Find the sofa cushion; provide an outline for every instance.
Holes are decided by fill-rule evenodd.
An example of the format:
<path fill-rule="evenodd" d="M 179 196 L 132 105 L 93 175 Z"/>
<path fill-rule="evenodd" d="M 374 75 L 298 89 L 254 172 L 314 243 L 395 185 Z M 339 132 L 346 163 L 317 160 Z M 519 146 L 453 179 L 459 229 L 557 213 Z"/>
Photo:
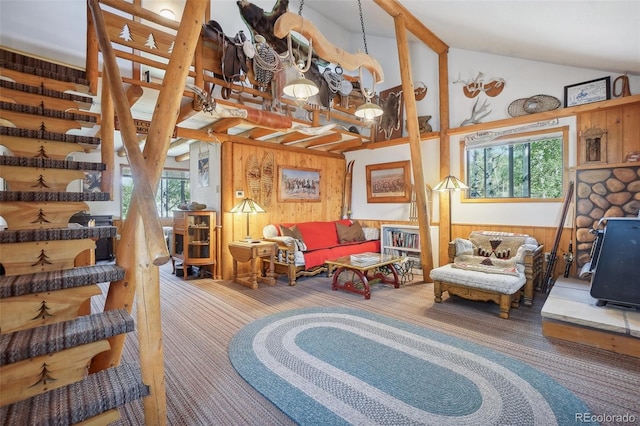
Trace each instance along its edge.
<path fill-rule="evenodd" d="M 287 227 L 283 225 L 281 225 L 280 230 L 281 228 L 282 235 L 285 236 L 291 237 L 295 239 L 304 241 L 304 240 L 299 230 L 296 225 L 295 225 L 291 227 Z"/>
<path fill-rule="evenodd" d="M 462 285 L 468 287 L 491 291 L 503 294 L 514 294 L 526 284 L 526 278 L 524 272 L 524 266 L 518 264 L 517 268 L 520 272 L 517 276 L 497 274 L 487 274 L 482 272 L 457 269 L 452 267 L 452 263 L 432 269 L 430 273 L 430 278 L 435 281 Z"/>
<path fill-rule="evenodd" d="M 344 225 L 336 221 L 336 228 L 340 244 L 348 243 L 352 242 L 365 241 L 365 236 L 362 228 L 358 221 L 354 221 L 350 226 Z"/>
<path fill-rule="evenodd" d="M 521 234 L 513 234 L 500 232 L 482 231 L 475 231 L 470 233 L 469 239 L 475 247 L 475 254 L 479 256 L 490 257 L 494 257 L 500 259 L 508 259 L 515 256 L 519 247 L 525 243 L 527 235 Z"/>

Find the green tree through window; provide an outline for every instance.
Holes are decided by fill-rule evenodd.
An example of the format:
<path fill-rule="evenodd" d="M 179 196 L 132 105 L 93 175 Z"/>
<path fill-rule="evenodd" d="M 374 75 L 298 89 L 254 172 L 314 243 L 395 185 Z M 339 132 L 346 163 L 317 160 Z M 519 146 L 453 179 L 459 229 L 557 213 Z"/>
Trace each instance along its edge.
<path fill-rule="evenodd" d="M 556 136 L 545 138 L 501 145 L 495 145 L 466 150 L 466 166 L 467 183 L 470 188 L 467 195 L 467 199 L 502 199 L 506 198 L 547 199 L 561 198 L 563 190 L 564 150 L 563 138 Z"/>
<path fill-rule="evenodd" d="M 165 169 L 162 174 L 156 194 L 156 206 L 160 217 L 172 217 L 172 212 L 178 208 L 178 205 L 190 199 L 190 176 L 188 170 Z M 129 208 L 133 192 L 133 181 L 131 171 L 129 167 L 122 167 L 121 172 L 121 210 L 123 219 L 125 218 Z"/>

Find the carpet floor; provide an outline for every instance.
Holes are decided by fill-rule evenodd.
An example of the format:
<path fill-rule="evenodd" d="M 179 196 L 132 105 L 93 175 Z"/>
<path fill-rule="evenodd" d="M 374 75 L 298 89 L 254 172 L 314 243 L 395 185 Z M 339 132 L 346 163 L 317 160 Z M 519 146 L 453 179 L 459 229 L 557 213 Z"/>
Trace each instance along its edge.
<path fill-rule="evenodd" d="M 533 306 L 513 309 L 508 320 L 498 318 L 498 306 L 492 303 L 474 302 L 456 298 L 446 299 L 441 303 L 434 303 L 433 285 L 428 283 L 411 283 L 396 289 L 390 286 L 374 285 L 370 301 L 359 295 L 331 290 L 330 280 L 325 277 L 301 278 L 295 287 L 288 286 L 284 277 L 279 278 L 276 286 L 261 285 L 256 291 L 232 282 L 207 279 L 184 280 L 172 274 L 170 264 L 160 267 L 163 338 L 166 375 L 168 425 L 294 425 L 292 420 L 240 377 L 229 361 L 228 349 L 233 336 L 246 325 L 261 317 L 292 309 L 315 307 L 343 307 L 360 309 L 424 327 L 488 347 L 525 363 L 545 373 L 572 392 L 587 405 L 590 415 L 598 416 L 601 424 L 628 424 L 612 416 L 634 415 L 636 424 L 640 421 L 640 361 L 636 358 L 542 336 L 540 312 L 546 295 L 536 294 Z M 136 402 L 121 410 L 122 418 L 119 425 L 144 425 L 142 402 Z M 137 336 L 132 332 L 126 340 L 123 362 L 137 361 Z M 98 297 L 93 300 L 94 309 L 100 310 L 105 301 Z"/>

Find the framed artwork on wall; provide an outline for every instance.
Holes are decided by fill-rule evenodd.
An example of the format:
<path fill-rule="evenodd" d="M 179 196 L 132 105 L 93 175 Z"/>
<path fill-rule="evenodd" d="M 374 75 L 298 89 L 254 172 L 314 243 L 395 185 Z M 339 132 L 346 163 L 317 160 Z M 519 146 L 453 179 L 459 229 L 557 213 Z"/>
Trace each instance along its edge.
<path fill-rule="evenodd" d="M 320 202 L 320 170 L 285 166 L 278 166 L 277 193 L 279 202 Z"/>
<path fill-rule="evenodd" d="M 410 201 L 411 192 L 410 171 L 410 161 L 403 161 L 370 165 L 366 165 L 367 203 L 401 203 Z"/>
<path fill-rule="evenodd" d="M 563 87 L 564 89 L 564 106 L 568 107 L 586 104 L 611 99 L 611 91 L 610 76 L 606 77 Z"/>

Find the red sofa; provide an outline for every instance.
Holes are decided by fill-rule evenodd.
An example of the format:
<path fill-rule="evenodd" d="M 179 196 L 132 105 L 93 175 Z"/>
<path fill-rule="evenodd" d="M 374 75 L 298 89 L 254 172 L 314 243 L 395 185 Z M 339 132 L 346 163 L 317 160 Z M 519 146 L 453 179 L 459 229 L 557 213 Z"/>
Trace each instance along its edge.
<path fill-rule="evenodd" d="M 288 223 L 269 225 L 263 229 L 263 236 L 265 240 L 278 242 L 278 254 L 275 264 L 275 272 L 287 274 L 290 285 L 295 285 L 296 279 L 301 276 L 312 276 L 328 270 L 325 260 L 367 252 L 380 252 L 380 238 L 366 239 L 364 232 L 357 221 L 346 219 L 337 221 Z"/>

